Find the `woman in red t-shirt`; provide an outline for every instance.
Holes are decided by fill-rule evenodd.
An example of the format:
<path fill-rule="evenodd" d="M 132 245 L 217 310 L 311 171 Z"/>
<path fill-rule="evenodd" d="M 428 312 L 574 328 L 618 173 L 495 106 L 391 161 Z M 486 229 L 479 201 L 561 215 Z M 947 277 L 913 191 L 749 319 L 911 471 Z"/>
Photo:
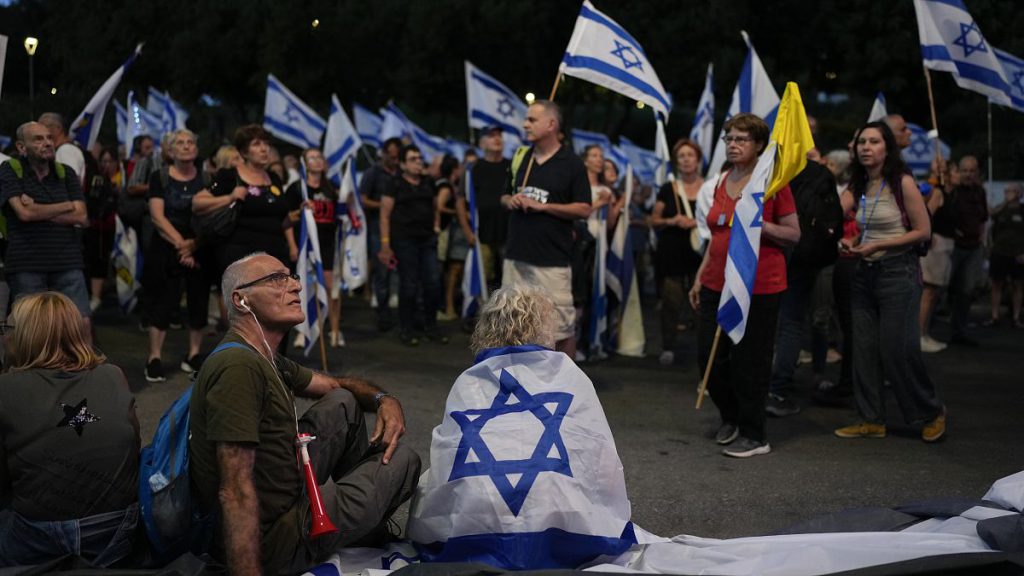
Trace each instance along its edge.
<path fill-rule="evenodd" d="M 734 345 L 728 337 L 720 338 L 707 388 L 720 413 L 722 422 L 716 434 L 716 442 L 728 446 L 722 454 L 742 458 L 770 452 L 765 429 L 765 403 L 769 385 L 780 296 L 786 288 L 786 263 L 782 248 L 799 242 L 800 232 L 794 201 L 789 187 L 785 186 L 763 204 L 761 238 L 756 276 L 743 339 Z M 698 314 L 698 360 L 702 374 L 709 359 L 717 323 L 717 312 L 722 291 L 731 231 L 730 225 L 736 204 L 748 183 L 760 154 L 768 143 L 769 131 L 767 124 L 755 115 L 743 113 L 730 118 L 724 125 L 726 154 L 730 167 L 719 181 L 707 219 L 711 235 L 711 243 L 697 272 L 697 279 L 689 293 L 690 302 Z"/>

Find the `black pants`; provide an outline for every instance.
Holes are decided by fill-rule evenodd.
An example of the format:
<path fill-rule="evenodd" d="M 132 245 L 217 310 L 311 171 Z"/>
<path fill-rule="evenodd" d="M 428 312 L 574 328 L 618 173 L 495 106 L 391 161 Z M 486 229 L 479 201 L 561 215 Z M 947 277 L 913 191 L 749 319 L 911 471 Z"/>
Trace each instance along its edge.
<path fill-rule="evenodd" d="M 721 335 L 708 384 L 708 391 L 719 410 L 723 422 L 738 425 L 740 436 L 757 441 L 766 441 L 765 405 L 771 374 L 775 335 L 781 294 L 752 296 L 744 337 L 735 345 L 725 332 Z M 721 293 L 702 287 L 700 294 L 700 305 L 698 313 L 698 359 L 700 374 L 704 373 L 711 351 L 717 326 L 717 313 Z"/>
<path fill-rule="evenodd" d="M 188 327 L 193 330 L 201 330 L 207 325 L 209 304 L 210 284 L 206 272 L 201 268 L 188 268 L 179 263 L 178 256 L 174 247 L 161 237 L 154 236 L 144 258 L 143 283 L 149 296 L 149 311 L 148 318 L 152 326 L 163 331 L 168 330 L 170 314 L 178 309 L 183 288 L 187 297 Z"/>

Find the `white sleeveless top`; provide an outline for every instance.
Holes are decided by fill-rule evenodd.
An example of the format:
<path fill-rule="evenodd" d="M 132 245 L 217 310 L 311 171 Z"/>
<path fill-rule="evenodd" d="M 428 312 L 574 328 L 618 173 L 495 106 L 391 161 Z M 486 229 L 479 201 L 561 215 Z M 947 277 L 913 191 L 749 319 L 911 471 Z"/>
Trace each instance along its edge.
<path fill-rule="evenodd" d="M 856 216 L 856 220 L 862 232 L 861 243 L 874 242 L 900 237 L 909 230 L 903 225 L 902 214 L 894 197 L 887 189 L 883 189 L 880 195 L 874 198 L 862 197 Z M 910 249 L 909 245 L 894 249 L 877 251 L 864 259 L 868 261 L 876 261 L 901 254 Z"/>

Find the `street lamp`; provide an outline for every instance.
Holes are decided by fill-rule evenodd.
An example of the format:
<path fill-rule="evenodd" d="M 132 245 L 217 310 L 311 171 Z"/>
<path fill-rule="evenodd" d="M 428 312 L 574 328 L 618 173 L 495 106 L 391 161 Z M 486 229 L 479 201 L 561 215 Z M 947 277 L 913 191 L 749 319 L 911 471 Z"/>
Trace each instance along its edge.
<path fill-rule="evenodd" d="M 38 47 L 39 42 L 37 38 L 33 37 L 26 37 L 24 41 L 24 46 L 29 57 L 29 86 L 30 108 L 30 119 L 34 119 L 34 78 L 33 57 Z"/>
<path fill-rule="evenodd" d="M 529 92 L 525 94 L 525 99 L 527 103 L 532 105 L 534 102 L 536 98 L 534 94 L 535 93 Z"/>

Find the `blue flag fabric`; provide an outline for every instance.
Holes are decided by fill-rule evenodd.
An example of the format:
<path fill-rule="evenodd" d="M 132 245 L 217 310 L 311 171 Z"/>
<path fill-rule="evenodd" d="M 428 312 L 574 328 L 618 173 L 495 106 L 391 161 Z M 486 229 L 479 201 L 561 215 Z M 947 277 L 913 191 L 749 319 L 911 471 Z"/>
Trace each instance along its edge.
<path fill-rule="evenodd" d="M 462 317 L 467 318 L 474 316 L 480 305 L 488 299 L 488 292 L 482 254 L 479 242 L 475 242 L 470 247 L 466 260 L 462 286 L 463 296 Z M 472 176 L 472 170 L 467 170 L 465 174 L 470 226 L 475 236 L 478 232 L 478 216 L 475 187 Z"/>
<path fill-rule="evenodd" d="M 911 140 L 909 146 L 901 152 L 902 157 L 914 174 L 921 175 L 927 175 L 930 171 L 931 162 L 935 157 L 935 146 L 934 139 L 930 137 L 927 130 L 917 124 L 906 123 L 911 132 Z M 940 140 L 940 152 L 943 158 L 950 158 L 951 149 L 945 142 Z"/>
<path fill-rule="evenodd" d="M 148 96 L 146 108 L 156 117 L 161 118 L 162 130 L 164 133 L 187 128 L 186 122 L 189 115 L 183 106 L 177 102 L 170 96 L 168 92 L 162 92 L 151 86 L 148 89 Z"/>
<path fill-rule="evenodd" d="M 380 116 L 369 109 L 357 103 L 353 103 L 353 117 L 356 130 L 361 140 L 365 143 L 373 146 L 379 148 L 382 142 L 379 136 L 381 129 L 383 120 Z"/>
<path fill-rule="evenodd" d="M 296 330 L 303 336 L 305 345 L 304 354 L 308 357 L 321 333 L 322 315 L 326 313 L 328 302 L 327 288 L 323 272 L 323 265 L 315 221 L 311 209 L 304 206 L 301 211 L 300 226 L 299 253 L 296 271 L 299 276 L 301 285 L 300 298 L 305 314 L 305 320 L 297 326 Z M 305 165 L 303 163 L 301 173 L 301 190 L 303 202 L 307 202 L 309 198 L 306 183 Z"/>
<path fill-rule="evenodd" d="M 654 185 L 658 179 L 658 172 L 663 164 L 662 158 L 654 151 L 637 146 L 632 141 L 625 137 L 619 137 L 619 147 L 628 159 L 630 165 L 633 169 L 636 177 L 640 179 L 643 183 Z"/>
<path fill-rule="evenodd" d="M 443 420 L 431 435 L 430 468 L 421 478 L 411 508 L 408 535 L 418 546 L 425 561 L 476 561 L 507 569 L 572 568 L 603 554 L 618 555 L 636 541 L 621 463 L 601 404 L 590 380 L 567 355 L 530 345 L 484 350 L 454 384 L 446 402 Z"/>
<path fill-rule="evenodd" d="M 358 133 L 342 107 L 336 94 L 332 94 L 332 104 L 325 135 L 323 151 L 327 164 L 327 174 L 335 183 L 339 181 L 345 161 L 354 157 L 362 143 Z"/>
<path fill-rule="evenodd" d="M 867 122 L 883 121 L 888 114 L 887 107 L 887 103 L 884 95 L 880 90 L 877 94 L 868 118 Z"/>
<path fill-rule="evenodd" d="M 996 55 L 1005 72 L 1005 76 L 1008 82 L 1010 101 L 1010 106 L 1016 110 L 1024 112 L 1024 60 L 1001 50 L 995 49 Z"/>
<path fill-rule="evenodd" d="M 607 224 L 608 212 L 608 205 L 600 207 L 597 216 L 597 221 L 599 225 L 595 239 L 594 265 L 589 315 L 588 336 L 590 348 L 586 353 L 600 355 L 605 348 L 604 341 L 608 326 L 607 275 L 606 263 L 608 255 Z"/>
<path fill-rule="evenodd" d="M 526 104 L 506 86 L 495 78 L 487 74 L 468 61 L 465 61 L 465 76 L 467 95 L 468 124 L 470 128 L 481 129 L 493 126 L 499 126 L 504 133 L 515 136 L 520 139 L 524 137 L 523 128 L 527 110 Z"/>
<path fill-rule="evenodd" d="M 89 101 L 84 109 L 71 125 L 69 132 L 70 137 L 84 150 L 89 150 L 97 140 L 101 127 L 106 108 L 112 97 L 124 74 L 141 52 L 143 44 L 139 43 L 125 63 L 118 67 L 110 77 L 103 83 L 99 89 Z"/>
<path fill-rule="evenodd" d="M 310 107 L 287 88 L 272 74 L 268 74 L 263 126 L 267 131 L 284 141 L 303 148 L 319 148 L 327 123 Z"/>
<path fill-rule="evenodd" d="M 560 73 L 589 81 L 649 105 L 666 119 L 672 106 L 672 99 L 663 86 L 640 44 L 622 27 L 606 15 L 597 10 L 589 0 L 584 1 L 560 66 Z"/>
<path fill-rule="evenodd" d="M 392 102 L 387 105 L 382 111 L 384 120 L 380 137 L 382 141 L 392 137 L 409 137 L 415 145 L 419 148 L 425 163 L 430 163 L 435 156 L 442 155 L 448 152 L 447 142 L 442 138 L 431 135 L 413 122 Z"/>
<path fill-rule="evenodd" d="M 126 144 L 129 148 L 136 137 L 144 135 L 152 137 L 154 148 L 160 150 L 161 137 L 164 132 L 162 119 L 140 105 L 133 91 L 129 91 L 127 98 L 127 120 L 125 136 Z"/>
<path fill-rule="evenodd" d="M 710 156 L 714 146 L 714 125 L 715 103 L 713 88 L 713 64 L 709 63 L 706 75 L 705 85 L 698 104 L 693 123 L 689 136 L 691 140 L 696 141 L 703 151 L 703 168 L 707 168 L 710 162 Z"/>

